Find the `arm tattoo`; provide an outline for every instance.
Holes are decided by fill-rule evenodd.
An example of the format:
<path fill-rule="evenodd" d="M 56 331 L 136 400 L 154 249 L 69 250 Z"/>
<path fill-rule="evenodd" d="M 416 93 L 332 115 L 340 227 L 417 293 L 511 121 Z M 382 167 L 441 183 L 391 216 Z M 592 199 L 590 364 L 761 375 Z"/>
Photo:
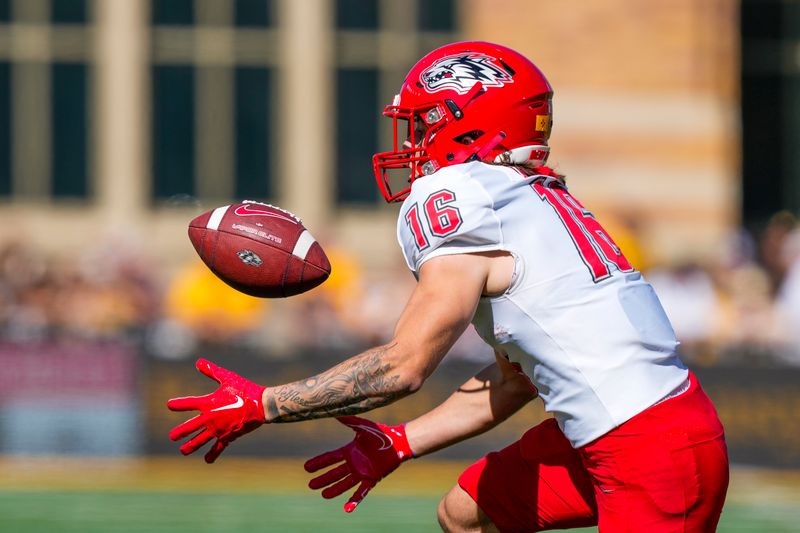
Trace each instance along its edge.
<path fill-rule="evenodd" d="M 403 390 L 399 382 L 399 377 L 392 365 L 384 361 L 384 355 L 395 345 L 389 345 L 369 350 L 347 360 L 324 372 L 310 378 L 273 388 L 266 408 L 270 422 L 292 422 L 324 417 L 342 416 L 356 414 L 388 404 L 408 394 L 409 390 Z"/>

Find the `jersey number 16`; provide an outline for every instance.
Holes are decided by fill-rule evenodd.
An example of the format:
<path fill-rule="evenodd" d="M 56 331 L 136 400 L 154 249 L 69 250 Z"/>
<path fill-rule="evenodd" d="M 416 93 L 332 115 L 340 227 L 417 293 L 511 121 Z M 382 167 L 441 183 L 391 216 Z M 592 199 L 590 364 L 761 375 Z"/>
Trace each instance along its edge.
<path fill-rule="evenodd" d="M 456 199 L 455 194 L 451 191 L 444 189 L 431 194 L 423 204 L 424 216 L 430 234 L 437 237 L 445 237 L 458 230 L 462 223 L 462 219 L 459 209 L 451 205 Z M 406 214 L 405 220 L 414 236 L 417 248 L 421 251 L 429 247 L 430 243 L 423 229 L 419 205 L 414 203 Z"/>
<path fill-rule="evenodd" d="M 594 217 L 590 211 L 586 209 L 566 190 L 562 188 L 552 188 L 546 187 L 539 183 L 534 183 L 532 187 L 542 200 L 547 202 L 555 211 L 567 230 L 582 260 L 589 270 L 595 283 L 610 277 L 612 265 L 621 272 L 630 272 L 634 270 L 610 236 Z"/>

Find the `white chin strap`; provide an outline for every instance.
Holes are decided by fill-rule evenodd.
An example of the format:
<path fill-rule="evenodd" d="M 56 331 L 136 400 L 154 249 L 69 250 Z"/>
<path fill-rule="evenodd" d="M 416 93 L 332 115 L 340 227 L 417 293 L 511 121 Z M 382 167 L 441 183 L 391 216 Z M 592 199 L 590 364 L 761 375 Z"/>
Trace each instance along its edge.
<path fill-rule="evenodd" d="M 540 166 L 546 163 L 549 153 L 549 147 L 545 145 L 526 145 L 509 150 L 498 155 L 494 160 L 495 163 L 506 164 L 516 164 L 529 163 L 535 166 Z"/>

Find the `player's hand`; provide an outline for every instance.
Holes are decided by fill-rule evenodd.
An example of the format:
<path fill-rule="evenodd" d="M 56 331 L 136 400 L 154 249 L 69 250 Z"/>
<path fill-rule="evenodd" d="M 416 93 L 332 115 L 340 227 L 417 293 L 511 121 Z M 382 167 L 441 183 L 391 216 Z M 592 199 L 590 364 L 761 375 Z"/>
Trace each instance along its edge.
<path fill-rule="evenodd" d="M 338 449 L 324 453 L 309 460 L 305 464 L 306 471 L 315 472 L 338 463 L 343 463 L 309 481 L 309 487 L 316 490 L 325 487 L 321 494 L 326 499 L 333 498 L 358 485 L 357 489 L 344 506 L 345 512 L 351 513 L 374 486 L 383 478 L 393 471 L 404 461 L 412 458 L 413 454 L 407 440 L 404 426 L 388 426 L 355 416 L 338 417 L 340 422 L 354 430 L 356 435 L 353 441 Z"/>
<path fill-rule="evenodd" d="M 262 400 L 262 394 L 265 388 L 244 378 L 205 359 L 199 359 L 196 363 L 196 368 L 202 373 L 220 384 L 219 388 L 212 393 L 202 396 L 172 398 L 166 404 L 171 411 L 184 411 L 199 410 L 200 414 L 173 428 L 169 434 L 170 440 L 177 441 L 192 434 L 196 434 L 179 448 L 185 456 L 192 453 L 216 437 L 216 441 L 205 455 L 206 463 L 213 463 L 228 445 L 237 438 L 257 428 L 266 422 Z"/>

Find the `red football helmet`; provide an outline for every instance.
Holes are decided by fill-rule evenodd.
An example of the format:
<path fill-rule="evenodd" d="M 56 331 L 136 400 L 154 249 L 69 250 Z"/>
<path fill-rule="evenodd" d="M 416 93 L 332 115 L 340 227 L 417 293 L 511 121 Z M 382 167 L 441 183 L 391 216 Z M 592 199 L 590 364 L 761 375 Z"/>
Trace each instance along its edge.
<path fill-rule="evenodd" d="M 486 42 L 458 42 L 438 48 L 421 59 L 410 71 L 393 103 L 385 108 L 383 115 L 394 119 L 394 150 L 373 155 L 373 167 L 379 187 L 388 202 L 401 201 L 408 195 L 411 183 L 418 177 L 432 174 L 443 167 L 475 160 L 500 163 L 529 163 L 543 166 L 549 153 L 548 140 L 552 124 L 552 88 L 543 74 L 531 61 L 515 51 L 503 46 Z M 392 191 L 388 171 L 409 168 L 408 187 L 400 191 Z"/>

